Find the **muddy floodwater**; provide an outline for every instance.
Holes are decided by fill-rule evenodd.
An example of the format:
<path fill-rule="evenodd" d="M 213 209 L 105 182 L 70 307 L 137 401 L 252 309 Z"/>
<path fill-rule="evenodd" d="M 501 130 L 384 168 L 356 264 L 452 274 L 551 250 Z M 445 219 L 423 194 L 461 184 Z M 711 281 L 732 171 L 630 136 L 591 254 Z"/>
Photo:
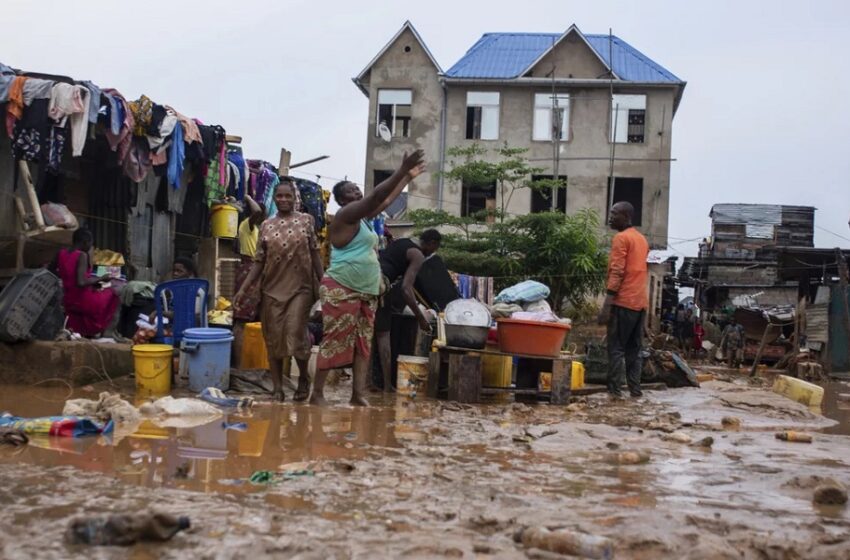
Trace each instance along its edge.
<path fill-rule="evenodd" d="M 850 404 L 835 397 L 850 385 L 830 386 L 824 410 L 830 418 L 741 380 L 705 382 L 702 388 L 649 392 L 643 399 L 613 402 L 601 394 L 577 399 L 567 407 L 506 402 L 473 406 L 397 396 L 372 396 L 368 410 L 344 406 L 348 386 L 330 391 L 336 405 L 324 409 L 302 404 L 260 402 L 249 412 L 195 426 L 163 427 L 147 422 L 113 436 L 72 439 L 34 438 L 27 447 L 0 450 L 0 557 L 5 558 L 471 558 L 556 558 L 514 542 L 513 533 L 524 527 L 563 527 L 613 539 L 616 558 L 850 559 L 850 515 L 846 506 L 814 505 L 813 488 L 828 477 L 850 485 Z M 61 536 L 69 520 L 78 515 L 151 510 L 191 516 L 192 528 L 167 543 L 95 548 L 65 545 Z M 61 413 L 66 398 L 96 398 L 98 390 L 117 390 L 108 386 L 89 388 L 2 386 L 0 390 L 0 410 L 28 417 Z M 812 444 L 779 441 L 773 434 L 790 428 L 814 435 Z M 255 484 L 248 480 L 259 470 L 280 473 L 270 484 Z M 130 402 L 136 402 L 130 385 L 117 388 Z"/>

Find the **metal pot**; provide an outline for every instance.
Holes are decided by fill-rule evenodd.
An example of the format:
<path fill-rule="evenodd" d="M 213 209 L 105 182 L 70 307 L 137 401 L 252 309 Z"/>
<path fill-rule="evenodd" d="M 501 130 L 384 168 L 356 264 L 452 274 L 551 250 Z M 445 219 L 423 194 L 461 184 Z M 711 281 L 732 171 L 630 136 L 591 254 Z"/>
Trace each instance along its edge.
<path fill-rule="evenodd" d="M 481 349 L 485 348 L 489 331 L 489 327 L 445 324 L 446 344 L 454 347 L 474 349 Z"/>

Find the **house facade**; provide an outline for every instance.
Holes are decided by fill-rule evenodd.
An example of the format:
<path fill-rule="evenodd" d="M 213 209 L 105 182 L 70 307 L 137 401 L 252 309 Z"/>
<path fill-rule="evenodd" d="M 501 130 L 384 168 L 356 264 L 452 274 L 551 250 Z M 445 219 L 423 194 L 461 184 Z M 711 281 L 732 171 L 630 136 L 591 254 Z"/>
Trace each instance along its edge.
<path fill-rule="evenodd" d="M 629 200 L 636 208 L 636 222 L 655 248 L 667 246 L 672 124 L 686 83 L 614 35 L 585 35 L 574 25 L 562 34 L 530 33 L 488 33 L 481 37 L 457 63 L 444 72 L 409 21 L 353 81 L 369 99 L 365 188 L 369 190 L 398 166 L 405 151 L 423 148 L 428 159 L 428 170 L 409 187 L 406 200 L 393 208 L 392 218 L 403 221 L 404 209 L 431 208 L 462 215 L 502 205 L 496 185 L 464 185 L 446 179 L 440 172 L 452 168 L 447 150 L 476 143 L 496 159 L 492 151 L 504 145 L 528 149 L 526 156 L 541 173 L 532 179 L 562 178 L 566 184 L 553 196 L 523 188 L 514 193 L 506 209 L 509 214 L 520 215 L 553 208 L 570 213 L 590 207 L 604 217 L 610 201 Z"/>
<path fill-rule="evenodd" d="M 699 257 L 686 257 L 678 273 L 681 284 L 695 288 L 694 297 L 701 309 L 707 312 L 718 312 L 736 307 L 760 306 L 765 307 L 779 306 L 794 307 L 799 299 L 798 283 L 782 274 L 790 267 L 780 261 L 779 255 L 789 248 L 811 250 L 814 246 L 814 229 L 815 207 L 760 204 L 714 204 L 709 215 L 712 221 L 711 234 L 700 246 Z"/>

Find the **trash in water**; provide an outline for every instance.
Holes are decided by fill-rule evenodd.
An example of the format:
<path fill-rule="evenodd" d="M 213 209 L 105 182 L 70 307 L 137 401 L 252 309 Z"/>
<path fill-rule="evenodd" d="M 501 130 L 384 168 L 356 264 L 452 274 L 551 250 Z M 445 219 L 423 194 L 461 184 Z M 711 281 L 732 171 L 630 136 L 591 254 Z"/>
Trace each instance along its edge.
<path fill-rule="evenodd" d="M 170 396 L 165 396 L 151 403 L 146 403 L 139 408 L 140 412 L 146 416 L 154 416 L 158 415 L 171 416 L 204 416 L 217 417 L 223 415 L 220 409 L 208 403 L 198 399 L 190 398 L 181 398 L 175 399 Z"/>
<path fill-rule="evenodd" d="M 0 416 L 0 426 L 19 430 L 29 435 L 44 435 L 66 437 L 81 437 L 89 435 L 109 434 L 113 431 L 114 425 L 112 419 L 104 425 L 85 418 L 73 416 L 59 416 L 32 418 L 25 418 L 13 416 L 7 412 Z"/>
<path fill-rule="evenodd" d="M 117 424 L 138 422 L 140 419 L 139 411 L 131 404 L 120 397 L 120 395 L 107 392 L 100 392 L 98 400 L 82 399 L 74 399 L 66 401 L 62 414 L 66 416 L 90 417 L 103 422 L 114 420 Z"/>
<path fill-rule="evenodd" d="M 791 431 L 786 431 L 784 432 L 776 433 L 775 436 L 778 439 L 791 442 L 812 443 L 813 439 L 811 435 L 806 433 Z"/>
<path fill-rule="evenodd" d="M 263 470 L 255 471 L 248 480 L 253 484 L 258 485 L 269 485 L 281 483 L 285 481 L 307 476 L 315 476 L 315 471 L 307 469 L 296 469 L 298 470 L 276 471 Z"/>
<path fill-rule="evenodd" d="M 239 397 L 228 397 L 224 392 L 217 388 L 213 387 L 208 387 L 199 394 L 199 398 L 220 407 L 226 408 L 247 409 L 253 407 L 255 400 L 251 397 L 247 396 Z"/>
<path fill-rule="evenodd" d="M 584 558 L 610 560 L 613 556 L 613 541 L 607 538 L 564 529 L 550 530 L 544 527 L 533 527 L 520 530 L 514 536 L 515 541 L 521 543 L 527 548 L 534 548 L 559 554 L 576 556 Z"/>
<path fill-rule="evenodd" d="M 26 445 L 29 440 L 28 436 L 22 430 L 11 428 L 0 427 L 0 446 L 5 445 L 18 447 L 17 446 Z"/>
<path fill-rule="evenodd" d="M 190 527 L 190 519 L 186 516 L 176 516 L 155 513 L 153 514 L 118 514 L 105 517 L 89 517 L 73 519 L 65 533 L 66 541 L 71 544 L 85 544 L 99 546 L 111 545 L 128 546 L 140 541 L 168 541 L 178 532 Z"/>

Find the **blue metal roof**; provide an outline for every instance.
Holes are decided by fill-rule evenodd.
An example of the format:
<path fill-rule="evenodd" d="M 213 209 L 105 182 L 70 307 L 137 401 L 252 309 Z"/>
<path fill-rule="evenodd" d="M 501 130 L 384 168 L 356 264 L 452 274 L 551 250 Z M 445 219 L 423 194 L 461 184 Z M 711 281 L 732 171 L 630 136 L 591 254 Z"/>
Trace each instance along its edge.
<path fill-rule="evenodd" d="M 519 77 L 521 73 L 560 38 L 563 34 L 541 33 L 486 33 L 467 52 L 467 53 L 444 74 L 451 78 L 476 78 L 509 79 Z M 671 83 L 682 83 L 679 78 L 641 53 L 623 40 L 613 36 L 613 72 L 624 81 Z M 609 66 L 609 35 L 584 35 L 590 45 Z"/>

